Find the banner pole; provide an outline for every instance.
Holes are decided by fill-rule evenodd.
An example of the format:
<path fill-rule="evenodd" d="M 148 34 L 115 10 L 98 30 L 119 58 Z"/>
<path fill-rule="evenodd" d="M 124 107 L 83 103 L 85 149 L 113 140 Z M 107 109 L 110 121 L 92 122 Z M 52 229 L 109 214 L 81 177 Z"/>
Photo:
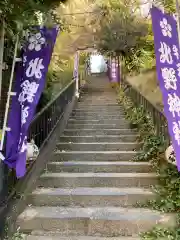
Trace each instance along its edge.
<path fill-rule="evenodd" d="M 180 9 L 179 0 L 176 0 L 176 6 L 177 20 L 177 26 L 178 36 L 179 48 L 180 46 Z"/>
<path fill-rule="evenodd" d="M 3 63 L 4 49 L 4 45 L 5 29 L 5 22 L 3 18 L 2 20 L 1 34 L 0 45 L 0 99 L 1 101 L 2 89 L 2 81 L 3 67 Z"/>
<path fill-rule="evenodd" d="M 12 94 L 12 86 L 14 74 L 15 65 L 16 61 L 16 57 L 18 48 L 19 38 L 19 34 L 17 34 L 16 39 L 15 47 L 14 52 L 13 61 L 11 71 L 10 81 L 9 86 L 7 99 L 5 112 L 4 119 L 2 134 L 2 137 L 0 147 L 0 151 L 4 150 L 3 149 L 4 142 L 5 138 L 5 134 L 7 130 L 7 124 L 9 108 L 10 102 L 10 98 Z"/>

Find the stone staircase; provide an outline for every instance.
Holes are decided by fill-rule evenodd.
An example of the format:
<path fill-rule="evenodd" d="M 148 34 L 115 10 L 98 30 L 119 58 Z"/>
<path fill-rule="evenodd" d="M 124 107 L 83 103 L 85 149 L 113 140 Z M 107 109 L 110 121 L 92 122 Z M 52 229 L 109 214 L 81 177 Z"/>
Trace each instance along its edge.
<path fill-rule="evenodd" d="M 136 140 L 138 135 L 136 131 L 131 129 L 124 117 L 123 108 L 117 104 L 115 92 L 110 88 L 106 79 L 99 78 L 95 78 L 90 83 L 81 98 L 76 109 L 74 110 L 63 135 L 60 139 L 52 158 L 48 164 L 46 170 L 40 177 L 38 185 L 29 198 L 29 205 L 19 217 L 17 223 L 21 230 L 26 234 L 25 239 L 30 240 L 103 240 L 107 239 L 112 240 L 139 240 L 138 234 L 143 231 L 149 230 L 156 224 L 166 224 L 174 220 L 170 214 L 164 214 L 154 211 L 135 207 L 137 202 L 144 203 L 149 199 L 153 199 L 154 195 L 151 191 L 151 186 L 157 182 L 157 178 L 148 162 L 132 162 L 131 160 L 140 147 Z"/>

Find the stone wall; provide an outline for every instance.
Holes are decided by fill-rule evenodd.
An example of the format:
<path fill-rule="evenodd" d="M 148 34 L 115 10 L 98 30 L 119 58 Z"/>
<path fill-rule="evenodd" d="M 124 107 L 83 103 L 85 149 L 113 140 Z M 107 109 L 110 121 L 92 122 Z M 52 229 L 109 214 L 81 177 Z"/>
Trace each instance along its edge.
<path fill-rule="evenodd" d="M 163 107 L 162 94 L 160 90 L 158 80 L 157 81 L 156 69 L 154 68 L 150 70 L 147 70 L 138 75 L 134 76 L 127 76 L 127 81 L 137 90 L 149 101 L 157 108 L 162 111 Z"/>

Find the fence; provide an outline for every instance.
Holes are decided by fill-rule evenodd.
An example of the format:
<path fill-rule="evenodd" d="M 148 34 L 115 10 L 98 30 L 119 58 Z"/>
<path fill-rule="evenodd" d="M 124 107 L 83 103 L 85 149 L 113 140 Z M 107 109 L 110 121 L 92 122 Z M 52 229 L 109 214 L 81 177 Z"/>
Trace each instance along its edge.
<path fill-rule="evenodd" d="M 62 117 L 64 112 L 64 110 L 69 102 L 70 101 L 72 100 L 72 97 L 75 91 L 75 81 L 73 81 L 64 88 L 55 98 L 38 113 L 31 124 L 28 138 L 29 142 L 32 138 L 34 140 L 36 145 L 37 145 L 40 149 L 42 144 L 46 141 L 48 137 Z"/>
<path fill-rule="evenodd" d="M 76 84 L 74 80 L 73 80 L 45 107 L 37 114 L 31 124 L 29 131 L 28 139 L 29 141 L 33 139 L 41 152 L 42 145 L 51 137 L 51 134 L 63 116 L 65 110 L 68 104 L 72 99 L 75 93 L 75 86 Z M 1 194 L 1 198 L 0 207 L 2 207 L 7 204 L 7 202 L 13 198 L 16 193 L 16 184 L 18 183 L 18 179 L 17 179 L 15 174 L 15 170 L 8 169 L 6 165 L 3 164 L 3 168 L 2 173 L 4 175 L 4 179 Z M 31 170 L 33 165 L 35 161 L 35 158 L 34 161 L 29 161 L 27 165 L 27 172 Z"/>
<path fill-rule="evenodd" d="M 131 98 L 133 102 L 136 106 L 142 106 L 143 108 L 148 114 L 151 118 L 152 119 L 155 130 L 155 132 L 158 136 L 162 136 L 166 143 L 167 144 L 166 147 L 168 147 L 170 142 L 170 137 L 168 132 L 167 121 L 165 116 L 152 104 L 142 95 L 125 80 L 125 78 L 122 78 L 121 81 L 121 86 L 123 87 L 125 94 Z"/>

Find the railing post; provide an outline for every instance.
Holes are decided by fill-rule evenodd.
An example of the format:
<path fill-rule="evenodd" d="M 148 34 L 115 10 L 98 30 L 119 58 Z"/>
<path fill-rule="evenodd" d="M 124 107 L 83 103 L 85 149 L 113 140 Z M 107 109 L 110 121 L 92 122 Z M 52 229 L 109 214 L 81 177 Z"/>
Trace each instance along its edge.
<path fill-rule="evenodd" d="M 77 51 L 75 55 L 74 66 L 74 75 L 76 84 L 75 89 L 75 95 L 78 99 L 79 97 L 79 51 Z"/>
<path fill-rule="evenodd" d="M 77 76 L 75 80 L 76 82 L 76 87 L 75 94 L 78 99 L 79 97 L 79 74 L 77 74 Z"/>

